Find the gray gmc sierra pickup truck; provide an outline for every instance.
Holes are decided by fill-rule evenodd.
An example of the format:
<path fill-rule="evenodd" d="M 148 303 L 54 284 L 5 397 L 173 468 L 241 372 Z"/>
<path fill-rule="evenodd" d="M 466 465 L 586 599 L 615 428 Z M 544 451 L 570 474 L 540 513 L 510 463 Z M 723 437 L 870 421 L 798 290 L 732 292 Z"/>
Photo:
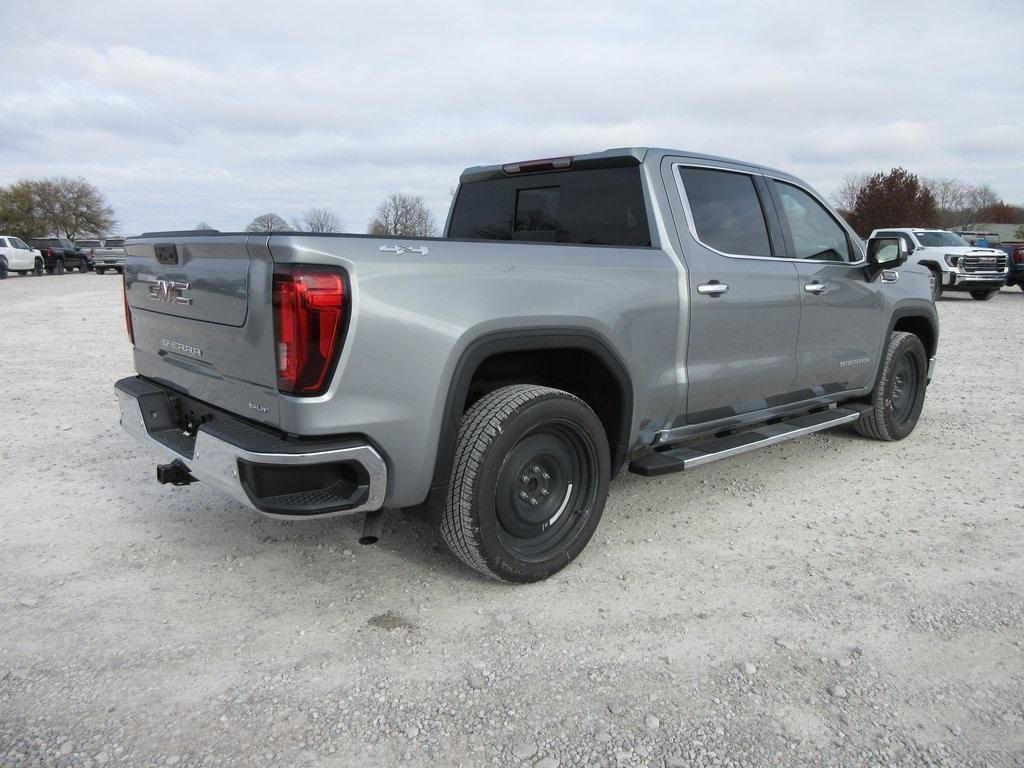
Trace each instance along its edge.
<path fill-rule="evenodd" d="M 301 234 L 157 233 L 129 239 L 124 279 L 126 318 L 138 375 L 116 382 L 123 428 L 170 461 L 157 468 L 161 483 L 207 482 L 264 514 L 290 519 L 366 512 L 364 535 L 375 541 L 384 508 L 427 511 L 456 557 L 485 574 L 517 583 L 542 579 L 564 567 L 586 546 L 601 518 L 611 478 L 624 467 L 645 476 L 677 471 L 845 423 L 878 440 L 900 440 L 917 425 L 934 360 L 939 330 L 926 267 L 906 263 L 906 245 L 898 238 L 873 238 L 866 247 L 811 187 L 787 174 L 761 166 L 681 151 L 633 148 L 471 169 L 464 171 L 441 239 Z"/>

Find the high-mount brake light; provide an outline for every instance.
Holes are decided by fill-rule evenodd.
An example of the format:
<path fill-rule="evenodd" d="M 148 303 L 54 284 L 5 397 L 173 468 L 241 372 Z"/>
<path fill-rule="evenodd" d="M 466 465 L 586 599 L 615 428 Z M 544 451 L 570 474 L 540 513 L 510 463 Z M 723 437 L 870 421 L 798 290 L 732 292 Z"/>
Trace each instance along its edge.
<path fill-rule="evenodd" d="M 342 272 L 329 267 L 301 265 L 276 265 L 273 277 L 273 302 L 278 389 L 283 393 L 302 396 L 320 395 L 325 388 L 343 342 L 346 306 L 346 283 Z"/>
<path fill-rule="evenodd" d="M 501 167 L 502 172 L 507 175 L 511 175 L 568 169 L 572 167 L 573 157 L 556 157 L 503 164 Z"/>
<path fill-rule="evenodd" d="M 134 345 L 134 338 L 133 325 L 130 306 L 128 300 L 126 280 L 127 282 L 126 271 L 123 267 L 122 270 L 122 281 L 124 308 L 126 328 L 130 341 Z"/>

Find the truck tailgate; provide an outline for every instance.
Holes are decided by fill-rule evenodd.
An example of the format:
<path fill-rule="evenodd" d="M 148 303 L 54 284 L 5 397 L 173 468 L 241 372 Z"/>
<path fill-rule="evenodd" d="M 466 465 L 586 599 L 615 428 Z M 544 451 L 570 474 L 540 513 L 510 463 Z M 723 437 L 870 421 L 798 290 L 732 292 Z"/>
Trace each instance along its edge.
<path fill-rule="evenodd" d="M 200 400 L 251 419 L 274 425 L 279 425 L 277 377 L 274 355 L 273 317 L 271 299 L 273 263 L 266 245 L 267 236 L 164 234 L 132 239 L 126 244 L 127 258 L 124 272 L 126 300 L 131 310 L 135 345 L 135 362 L 138 373 Z"/>

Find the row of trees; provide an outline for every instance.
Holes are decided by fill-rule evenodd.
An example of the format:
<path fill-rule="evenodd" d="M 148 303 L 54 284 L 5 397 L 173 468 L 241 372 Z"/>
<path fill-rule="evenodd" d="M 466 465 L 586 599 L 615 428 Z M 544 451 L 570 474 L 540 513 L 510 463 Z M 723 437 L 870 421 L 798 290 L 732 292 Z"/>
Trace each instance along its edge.
<path fill-rule="evenodd" d="M 899 166 L 887 172 L 848 175 L 833 194 L 832 201 L 854 229 L 865 238 L 874 229 L 894 226 L 933 227 L 948 229 L 970 229 L 973 225 L 985 223 L 1004 223 L 1024 225 L 1024 206 L 1007 204 L 989 185 L 973 185 L 953 178 L 922 178 Z"/>
<path fill-rule="evenodd" d="M 111 233 L 116 223 L 114 210 L 97 187 L 82 178 L 54 177 L 37 180 L 21 180 L 7 187 L 0 187 L 0 231 L 24 239 L 53 235 L 71 238 L 103 238 Z M 382 201 L 367 228 L 367 233 L 384 236 L 405 236 L 422 237 L 436 235 L 439 227 L 422 197 L 394 191 Z M 245 229 L 250 232 L 298 231 L 313 233 L 334 233 L 343 231 L 344 225 L 337 213 L 326 207 L 310 207 L 289 222 L 275 213 L 267 213 L 256 217 Z M 213 230 L 212 226 L 204 221 L 194 226 L 195 230 Z"/>
<path fill-rule="evenodd" d="M 109 234 L 116 223 L 113 208 L 97 188 L 82 178 L 54 177 L 38 180 L 22 180 L 0 190 L 0 231 L 24 239 L 54 235 L 73 239 L 81 237 L 103 237 Z"/>
<path fill-rule="evenodd" d="M 394 191 L 379 205 L 373 218 L 367 226 L 367 233 L 372 235 L 421 237 L 432 236 L 437 233 L 437 223 L 422 197 Z M 335 233 L 344 231 L 342 221 L 335 212 L 327 208 L 314 207 L 307 210 L 289 222 L 276 213 L 267 213 L 256 217 L 246 228 L 246 232 L 266 232 L 296 231 L 314 233 Z M 196 229 L 210 229 L 206 222 L 196 225 Z"/>

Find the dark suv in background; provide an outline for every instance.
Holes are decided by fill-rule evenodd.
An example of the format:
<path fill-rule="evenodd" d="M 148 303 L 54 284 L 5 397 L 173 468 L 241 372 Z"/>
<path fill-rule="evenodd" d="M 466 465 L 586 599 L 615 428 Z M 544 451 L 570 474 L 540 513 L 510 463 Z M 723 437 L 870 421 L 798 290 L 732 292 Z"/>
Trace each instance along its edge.
<path fill-rule="evenodd" d="M 77 246 L 69 238 L 57 237 L 55 238 L 33 238 L 28 241 L 30 246 L 37 249 L 42 253 L 46 272 L 52 274 L 61 274 L 65 271 L 77 269 L 83 273 L 89 271 L 91 267 L 87 253 Z"/>

